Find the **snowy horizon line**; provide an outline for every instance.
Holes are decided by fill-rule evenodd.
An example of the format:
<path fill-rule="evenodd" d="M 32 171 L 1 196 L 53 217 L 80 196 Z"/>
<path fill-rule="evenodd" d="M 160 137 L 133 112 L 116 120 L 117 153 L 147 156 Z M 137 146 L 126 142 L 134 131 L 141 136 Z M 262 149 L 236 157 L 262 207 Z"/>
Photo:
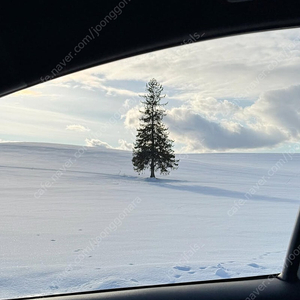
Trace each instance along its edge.
<path fill-rule="evenodd" d="M 0 138 L 0 146 L 3 145 L 17 144 L 21 146 L 23 145 L 46 146 L 44 145 L 55 146 L 61 146 L 65 147 L 67 146 L 85 149 L 93 149 L 118 151 L 127 152 L 132 152 L 132 150 L 130 149 L 123 149 L 116 147 L 110 147 L 112 146 L 107 147 L 104 145 L 95 145 L 97 146 L 89 145 L 84 145 L 65 143 L 60 143 L 42 142 L 20 141 L 13 141 L 1 140 Z M 203 154 L 296 154 L 300 153 L 295 151 L 291 152 L 286 151 L 278 152 L 271 152 L 255 151 L 257 152 L 244 150 L 245 151 L 220 151 L 215 150 L 215 151 L 192 152 L 180 152 L 174 151 L 177 156 L 183 155 L 184 156 L 188 155 Z M 187 157 L 182 157 L 182 159 L 183 159 Z"/>

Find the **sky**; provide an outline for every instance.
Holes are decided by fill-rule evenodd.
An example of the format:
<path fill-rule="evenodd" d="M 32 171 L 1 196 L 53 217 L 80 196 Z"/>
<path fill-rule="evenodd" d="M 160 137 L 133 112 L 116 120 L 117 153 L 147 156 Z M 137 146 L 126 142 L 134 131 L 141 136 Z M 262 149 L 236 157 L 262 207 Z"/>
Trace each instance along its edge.
<path fill-rule="evenodd" d="M 299 140 L 300 130 L 300 29 L 289 29 L 242 35 L 206 41 L 201 41 L 201 37 L 205 36 L 205 32 L 190 33 L 200 37 L 196 43 L 188 37 L 182 46 L 133 57 L 89 69 L 49 81 L 7 96 L 0 98 L 0 142 L 35 142 L 52 143 L 131 150 L 139 124 L 141 95 L 145 94 L 145 86 L 150 79 L 155 78 L 163 85 L 165 97 L 162 102 L 168 102 L 166 108 L 167 116 L 163 119 L 168 128 L 177 153 L 229 152 L 300 152 Z"/>

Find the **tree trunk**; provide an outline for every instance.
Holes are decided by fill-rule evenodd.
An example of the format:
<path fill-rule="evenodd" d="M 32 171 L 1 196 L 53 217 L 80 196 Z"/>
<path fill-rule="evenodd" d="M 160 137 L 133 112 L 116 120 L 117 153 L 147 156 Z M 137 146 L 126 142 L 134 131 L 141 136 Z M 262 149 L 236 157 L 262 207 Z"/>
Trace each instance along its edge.
<path fill-rule="evenodd" d="M 151 162 L 151 173 L 150 178 L 155 178 L 154 169 L 154 163 L 153 166 Z"/>
<path fill-rule="evenodd" d="M 155 178 L 154 169 L 154 120 L 153 113 L 154 113 L 153 111 L 154 109 L 152 105 L 151 120 L 151 150 L 151 173 L 150 178 Z"/>

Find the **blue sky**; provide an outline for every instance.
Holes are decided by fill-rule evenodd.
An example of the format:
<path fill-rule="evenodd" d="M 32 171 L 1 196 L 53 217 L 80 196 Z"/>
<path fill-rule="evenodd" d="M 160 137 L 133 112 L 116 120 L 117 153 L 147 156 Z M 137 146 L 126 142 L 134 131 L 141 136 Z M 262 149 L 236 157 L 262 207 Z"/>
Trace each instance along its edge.
<path fill-rule="evenodd" d="M 139 118 L 140 100 L 139 96 L 145 92 L 145 85 L 151 78 L 155 78 L 164 86 L 167 103 L 167 116 L 165 120 L 170 132 L 170 136 L 175 142 L 176 152 L 284 152 L 298 145 L 300 130 L 300 29 L 292 29 L 244 35 L 190 44 L 134 57 L 93 68 L 50 81 L 5 97 L 0 99 L 0 142 L 16 141 L 53 143 L 83 145 L 130 150 L 134 141 Z"/>

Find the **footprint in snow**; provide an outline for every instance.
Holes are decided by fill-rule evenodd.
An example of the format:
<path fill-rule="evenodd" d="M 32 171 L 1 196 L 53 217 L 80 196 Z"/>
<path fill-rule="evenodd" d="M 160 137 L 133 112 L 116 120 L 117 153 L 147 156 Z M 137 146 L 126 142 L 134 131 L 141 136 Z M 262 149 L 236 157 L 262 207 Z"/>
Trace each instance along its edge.
<path fill-rule="evenodd" d="M 172 268 L 174 268 L 174 269 L 182 271 L 189 271 L 192 269 L 188 266 L 176 266 Z"/>
<path fill-rule="evenodd" d="M 50 240 L 53 241 L 57 241 L 54 239 Z"/>
<path fill-rule="evenodd" d="M 192 271 L 187 273 L 191 274 L 194 274 L 196 272 Z"/>
<path fill-rule="evenodd" d="M 51 285 L 50 288 L 51 290 L 58 289 L 60 287 L 56 285 Z"/>
<path fill-rule="evenodd" d="M 259 257 L 260 258 L 262 258 L 271 254 L 271 252 L 266 252 Z"/>
<path fill-rule="evenodd" d="M 266 269 L 264 268 L 266 267 L 260 266 L 258 264 L 254 263 L 251 263 L 247 265 L 254 268 Z"/>
<path fill-rule="evenodd" d="M 203 270 L 207 268 L 208 267 L 199 267 L 199 269 Z"/>
<path fill-rule="evenodd" d="M 79 252 L 83 249 L 77 249 L 75 250 L 73 251 L 75 252 Z"/>
<path fill-rule="evenodd" d="M 216 275 L 222 278 L 227 278 L 231 277 L 229 275 L 224 269 L 221 268 L 217 270 L 215 274 Z"/>
<path fill-rule="evenodd" d="M 182 276 L 180 275 L 174 275 L 175 278 L 180 278 Z"/>
<path fill-rule="evenodd" d="M 138 280 L 135 279 L 131 279 L 132 282 L 138 283 Z"/>

